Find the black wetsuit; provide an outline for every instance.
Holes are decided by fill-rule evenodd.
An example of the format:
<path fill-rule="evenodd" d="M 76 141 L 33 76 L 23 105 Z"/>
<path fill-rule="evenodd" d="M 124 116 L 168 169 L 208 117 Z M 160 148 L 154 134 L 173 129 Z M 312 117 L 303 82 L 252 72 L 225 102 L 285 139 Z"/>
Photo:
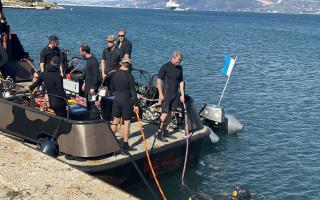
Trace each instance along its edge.
<path fill-rule="evenodd" d="M 59 66 L 55 66 L 50 64 L 47 67 L 46 71 L 44 72 L 42 77 L 45 85 L 45 87 L 49 95 L 49 102 L 50 106 L 54 111 L 56 115 L 63 117 L 66 117 L 67 112 L 66 111 L 67 102 L 63 99 L 67 97 L 66 96 L 63 86 L 63 79 L 60 74 L 60 71 Z M 64 98 L 58 98 L 59 97 L 52 96 L 49 94 L 53 94 L 59 96 Z"/>
<path fill-rule="evenodd" d="M 84 70 L 84 74 L 85 84 L 84 92 L 86 96 L 87 102 L 87 106 L 90 111 L 91 108 L 94 104 L 94 102 L 90 102 L 88 97 L 90 89 L 94 89 L 95 93 L 97 93 L 99 85 L 99 63 L 97 59 L 93 54 L 91 57 L 87 59 L 86 66 Z"/>
<path fill-rule="evenodd" d="M 106 61 L 105 62 L 106 67 L 105 71 L 107 75 L 111 70 L 117 70 L 119 69 L 120 57 L 120 53 L 119 49 L 114 46 L 115 47 L 110 48 L 110 47 L 104 49 L 102 56 L 102 60 Z"/>
<path fill-rule="evenodd" d="M 167 113 L 171 111 L 175 111 L 179 103 L 179 86 L 181 81 L 182 83 L 183 79 L 183 70 L 181 66 L 179 65 L 176 66 L 171 63 L 171 61 L 169 61 L 161 67 L 158 74 L 158 78 L 162 80 L 163 80 L 163 84 L 164 100 L 162 103 L 162 112 L 163 112 Z"/>
<path fill-rule="evenodd" d="M 40 57 L 40 63 L 44 63 L 44 69 L 45 69 L 47 65 L 51 62 L 51 60 L 53 57 L 57 56 L 61 59 L 62 59 L 62 55 L 60 49 L 57 47 L 52 48 L 52 49 L 48 46 L 47 46 L 41 50 Z"/>
<path fill-rule="evenodd" d="M 122 117 L 124 121 L 125 120 L 130 120 L 131 118 L 132 113 L 133 109 L 133 105 L 138 106 L 138 102 L 137 95 L 134 83 L 134 77 L 130 74 L 128 70 L 121 70 L 121 69 L 113 74 L 111 81 L 111 87 L 114 92 L 115 98 L 113 104 L 113 116 L 118 118 Z"/>
<path fill-rule="evenodd" d="M 129 40 L 125 39 L 124 40 L 122 43 L 120 40 L 119 40 L 116 45 L 116 46 L 120 51 L 120 59 L 122 59 L 126 53 L 127 54 L 128 54 L 131 59 L 132 44 Z"/>

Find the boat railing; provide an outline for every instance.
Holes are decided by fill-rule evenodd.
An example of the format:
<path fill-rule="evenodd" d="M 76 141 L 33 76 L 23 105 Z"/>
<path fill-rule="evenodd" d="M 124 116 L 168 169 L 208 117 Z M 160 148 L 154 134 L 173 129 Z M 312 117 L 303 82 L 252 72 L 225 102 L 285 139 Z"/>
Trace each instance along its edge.
<path fill-rule="evenodd" d="M 143 77 L 146 81 L 149 86 L 152 86 L 153 85 L 151 74 L 147 71 L 141 69 L 135 68 L 131 68 L 132 71 L 136 71 L 140 74 L 140 78 Z"/>

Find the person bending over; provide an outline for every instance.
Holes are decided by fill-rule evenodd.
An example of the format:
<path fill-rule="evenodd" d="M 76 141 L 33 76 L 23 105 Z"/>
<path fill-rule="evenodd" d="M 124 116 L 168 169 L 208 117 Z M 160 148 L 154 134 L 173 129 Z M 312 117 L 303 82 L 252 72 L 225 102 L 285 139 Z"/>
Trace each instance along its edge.
<path fill-rule="evenodd" d="M 67 97 L 66 96 L 63 86 L 63 79 L 60 74 L 60 57 L 56 56 L 52 58 L 50 63 L 46 66 L 46 70 L 43 74 L 43 81 L 48 94 L 50 107 L 53 109 L 56 115 L 62 117 L 67 117 L 67 113 L 66 108 L 67 104 L 65 99 L 62 99 Z M 53 94 L 64 98 L 59 98 L 54 96 L 49 95 Z"/>
<path fill-rule="evenodd" d="M 115 98 L 113 103 L 113 107 L 112 109 L 114 118 L 112 123 L 111 128 L 114 133 L 117 132 L 117 127 L 120 122 L 120 118 L 122 117 L 124 124 L 124 142 L 123 146 L 124 150 L 128 151 L 132 151 L 137 150 L 128 145 L 128 141 L 130 129 L 130 125 L 132 113 L 132 111 L 139 112 L 137 95 L 134 83 L 134 77 L 129 73 L 129 69 L 131 65 L 131 60 L 128 58 L 123 58 L 120 63 L 120 70 L 114 73 L 111 79 L 111 87 L 114 92 Z"/>

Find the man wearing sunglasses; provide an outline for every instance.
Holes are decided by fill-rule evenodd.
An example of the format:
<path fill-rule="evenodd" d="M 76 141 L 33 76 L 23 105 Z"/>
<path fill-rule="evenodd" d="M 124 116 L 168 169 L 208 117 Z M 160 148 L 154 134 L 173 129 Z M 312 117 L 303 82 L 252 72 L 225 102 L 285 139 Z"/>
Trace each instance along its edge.
<path fill-rule="evenodd" d="M 106 76 L 107 78 L 112 73 L 119 69 L 120 57 L 120 52 L 118 48 L 116 48 L 116 40 L 114 35 L 109 35 L 107 38 L 107 43 L 108 47 L 104 49 L 102 56 L 101 64 L 102 70 L 102 76 L 103 80 L 106 80 Z"/>
<path fill-rule="evenodd" d="M 120 51 L 120 60 L 125 57 L 130 58 L 131 58 L 132 44 L 127 38 L 126 40 L 126 31 L 124 29 L 120 29 L 118 32 L 119 41 L 118 41 L 116 46 Z"/>

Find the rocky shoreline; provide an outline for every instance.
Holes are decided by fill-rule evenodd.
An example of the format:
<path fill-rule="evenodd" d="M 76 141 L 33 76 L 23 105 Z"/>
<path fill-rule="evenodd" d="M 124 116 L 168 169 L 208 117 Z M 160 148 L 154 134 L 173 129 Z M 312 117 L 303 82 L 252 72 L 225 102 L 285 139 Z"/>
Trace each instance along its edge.
<path fill-rule="evenodd" d="M 4 8 L 8 8 L 25 9 L 37 9 L 41 10 L 58 9 L 63 9 L 63 7 L 58 6 L 58 4 L 57 3 L 43 2 L 38 1 L 36 2 L 27 2 L 19 0 L 3 0 L 2 3 Z"/>

